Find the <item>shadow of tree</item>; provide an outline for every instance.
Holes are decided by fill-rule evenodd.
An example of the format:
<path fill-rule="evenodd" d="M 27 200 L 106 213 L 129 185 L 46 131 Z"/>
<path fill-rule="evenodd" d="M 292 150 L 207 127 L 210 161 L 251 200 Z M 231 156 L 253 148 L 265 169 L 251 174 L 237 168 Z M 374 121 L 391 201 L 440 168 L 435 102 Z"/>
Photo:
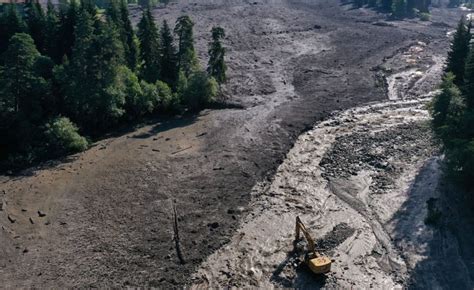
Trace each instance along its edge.
<path fill-rule="evenodd" d="M 432 158 L 426 162 L 417 175 L 414 182 L 408 191 L 408 198 L 389 223 L 394 223 L 394 232 L 392 236 L 395 244 L 401 251 L 403 257 L 410 266 L 409 277 L 407 283 L 407 288 L 418 289 L 474 289 L 474 217 L 473 210 L 466 201 L 466 196 L 464 192 L 447 181 L 442 173 L 442 165 L 439 158 Z M 436 205 L 441 213 L 439 221 L 434 225 L 427 225 L 425 221 L 429 213 L 427 202 L 437 200 Z M 404 251 L 409 248 L 410 252 Z M 416 255 L 410 254 L 414 251 Z"/>

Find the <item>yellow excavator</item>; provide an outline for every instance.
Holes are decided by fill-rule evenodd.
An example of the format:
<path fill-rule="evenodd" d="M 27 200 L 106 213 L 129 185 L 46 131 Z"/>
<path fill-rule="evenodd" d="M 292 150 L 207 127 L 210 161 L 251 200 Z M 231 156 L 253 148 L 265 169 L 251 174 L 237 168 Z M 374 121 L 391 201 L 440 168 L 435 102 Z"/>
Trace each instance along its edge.
<path fill-rule="evenodd" d="M 315 243 L 310 234 L 303 223 L 299 217 L 296 217 L 296 225 L 294 247 L 296 252 L 297 245 L 300 240 L 300 235 L 302 232 L 307 242 L 307 251 L 305 252 L 305 256 L 304 260 L 312 272 L 316 274 L 322 274 L 330 272 L 331 268 L 331 264 L 332 262 L 330 258 L 322 255 L 316 251 Z"/>

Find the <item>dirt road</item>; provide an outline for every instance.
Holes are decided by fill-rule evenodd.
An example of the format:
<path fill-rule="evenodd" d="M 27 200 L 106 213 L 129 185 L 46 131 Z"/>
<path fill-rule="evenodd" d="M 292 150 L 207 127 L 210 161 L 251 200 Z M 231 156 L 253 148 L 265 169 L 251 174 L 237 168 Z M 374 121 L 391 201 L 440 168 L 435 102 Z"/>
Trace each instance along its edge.
<path fill-rule="evenodd" d="M 221 256 L 226 244 L 233 245 L 247 220 L 253 224 L 252 215 L 268 218 L 267 211 L 256 213 L 260 206 L 269 207 L 274 201 L 257 206 L 261 192 L 256 182 L 280 180 L 272 177 L 299 135 L 335 111 L 387 100 L 387 89 L 392 85 L 386 76 L 416 68 L 408 77 L 415 83 L 426 75 L 433 76 L 419 83 L 431 88 L 436 78 L 436 62 L 432 55 L 442 58 L 446 50 L 446 36 L 459 18 L 459 11 L 434 10 L 432 22 L 384 22 L 384 16 L 365 9 L 353 10 L 335 0 L 312 1 L 208 1 L 184 2 L 153 11 L 158 20 L 167 19 L 172 22 L 183 13 L 189 13 L 196 22 L 196 46 L 204 63 L 210 28 L 217 23 L 226 29 L 230 81 L 226 88 L 228 102 L 242 105 L 243 109 L 206 110 L 199 115 L 156 122 L 99 142 L 87 152 L 71 157 L 70 162 L 60 162 L 29 170 L 18 176 L 1 178 L 2 201 L 0 241 L 0 280 L 5 287 L 98 286 L 146 285 L 164 287 L 206 283 L 216 285 L 229 282 L 215 273 L 213 261 Z M 339 196 L 328 200 L 327 209 L 333 207 L 335 213 L 317 221 L 321 228 L 318 236 L 331 230 L 332 225 L 341 225 L 334 230 L 341 236 L 328 246 L 333 251 L 344 245 L 355 250 L 336 258 L 351 264 L 352 274 L 338 265 L 332 281 L 333 285 L 368 284 L 363 278 L 372 273 L 376 278 L 372 285 L 402 285 L 408 279 L 404 269 L 410 269 L 396 244 L 387 241 L 388 231 L 379 227 L 386 221 L 368 222 L 367 215 L 375 215 L 370 204 L 357 202 L 360 206 L 347 206 L 345 186 L 360 186 L 362 195 L 369 193 L 362 187 L 372 179 L 380 183 L 387 182 L 375 173 L 356 171 L 354 184 L 335 178 L 329 182 Z M 239 259 L 229 259 L 229 273 L 244 277 L 236 280 L 235 285 L 303 285 L 306 280 L 292 280 L 290 270 L 268 281 L 272 265 L 280 262 L 283 250 L 265 264 L 249 264 L 248 273 L 232 267 Z M 351 113 L 363 119 L 365 115 L 357 110 L 392 111 L 392 106 L 401 107 L 387 118 L 409 138 L 412 131 L 424 136 L 419 124 L 409 122 L 411 114 L 402 100 L 399 105 L 357 109 Z M 307 174 L 316 176 L 314 184 L 304 185 L 311 194 L 331 178 L 320 179 L 315 174 L 323 169 L 330 175 L 339 161 L 329 158 L 326 166 L 313 163 Z M 283 232 L 294 219 L 296 202 L 290 199 L 281 208 L 287 211 L 281 230 L 280 246 L 284 248 L 291 232 Z M 297 194 L 298 198 L 315 203 L 306 210 L 319 209 L 330 193 L 321 190 L 321 196 Z M 329 141 L 310 149 L 322 156 L 337 134 L 325 133 Z M 403 91 L 403 100 L 418 95 L 424 86 L 411 84 L 412 92 Z M 416 50 L 416 64 L 408 62 L 410 48 Z M 426 111 L 416 109 L 413 118 L 426 118 Z M 426 157 L 432 152 L 427 140 L 428 151 L 415 151 Z M 372 246 L 382 258 L 378 259 L 369 253 Z M 353 217 L 350 222 L 341 218 L 342 212 Z M 274 250 L 274 246 L 259 245 L 265 251 Z M 417 169 L 422 159 L 415 159 L 413 170 Z M 298 148 L 298 144 L 289 154 L 290 161 Z M 415 100 L 409 106 L 421 106 L 421 101 Z M 316 219 L 303 215 L 314 226 Z M 331 129 L 324 123 L 317 130 Z M 371 137 L 384 141 L 384 134 Z M 180 237 L 179 243 L 174 240 L 177 230 Z M 390 195 L 380 197 L 381 205 Z M 177 256 L 178 243 L 183 258 Z M 386 118 L 374 112 L 373 118 Z M 392 275 L 396 269 L 401 275 Z M 355 267 L 356 263 L 368 265 Z"/>

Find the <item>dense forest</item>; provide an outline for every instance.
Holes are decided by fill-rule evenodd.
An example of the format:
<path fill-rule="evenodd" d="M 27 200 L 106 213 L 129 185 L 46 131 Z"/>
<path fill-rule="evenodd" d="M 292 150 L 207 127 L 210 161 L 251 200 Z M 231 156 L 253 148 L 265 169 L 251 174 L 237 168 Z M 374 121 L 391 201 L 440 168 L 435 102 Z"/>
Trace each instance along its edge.
<path fill-rule="evenodd" d="M 446 72 L 441 85 L 441 91 L 435 98 L 432 105 L 433 125 L 435 132 L 439 136 L 443 143 L 448 168 L 451 175 L 462 180 L 464 184 L 472 186 L 474 179 L 474 62 L 474 46 L 470 44 L 471 38 L 471 22 L 466 23 L 463 17 L 460 22 L 454 35 L 448 57 L 446 68 Z"/>
<path fill-rule="evenodd" d="M 423 20 L 429 20 L 429 7 L 431 4 L 431 0 L 354 0 L 353 3 L 355 7 L 361 7 L 365 6 L 377 9 L 387 13 L 391 13 L 391 16 L 395 18 L 413 17 L 418 16 Z"/>
<path fill-rule="evenodd" d="M 225 50 L 221 42 L 225 35 L 224 30 L 218 26 L 212 29 L 212 40 L 209 45 L 209 58 L 207 71 L 200 67 L 194 46 L 193 33 L 193 21 L 186 15 L 179 17 L 173 30 L 165 20 L 159 29 L 149 8 L 145 9 L 135 31 L 129 18 L 127 1 L 110 0 L 105 11 L 99 12 L 94 2 L 83 0 L 79 3 L 73 0 L 57 9 L 49 2 L 46 11 L 36 1 L 22 5 L 9 4 L 0 16 L 0 137 L 0 162 L 3 169 L 28 165 L 36 161 L 84 150 L 89 146 L 90 138 L 97 138 L 118 125 L 136 120 L 146 115 L 165 113 L 172 114 L 199 110 L 214 101 L 219 91 L 219 84 L 226 81 Z"/>

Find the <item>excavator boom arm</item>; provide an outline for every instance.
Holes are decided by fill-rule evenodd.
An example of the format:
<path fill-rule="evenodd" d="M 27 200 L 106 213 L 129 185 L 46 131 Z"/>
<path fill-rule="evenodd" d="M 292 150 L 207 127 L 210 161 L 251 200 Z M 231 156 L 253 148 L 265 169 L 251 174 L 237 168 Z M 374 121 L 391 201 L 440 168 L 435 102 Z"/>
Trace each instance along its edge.
<path fill-rule="evenodd" d="M 316 254 L 316 250 L 315 243 L 310 234 L 304 225 L 299 217 L 296 217 L 296 231 L 295 229 L 296 235 L 295 239 L 297 242 L 300 238 L 300 232 L 302 232 L 306 239 L 308 244 L 308 250 L 313 253 Z"/>

